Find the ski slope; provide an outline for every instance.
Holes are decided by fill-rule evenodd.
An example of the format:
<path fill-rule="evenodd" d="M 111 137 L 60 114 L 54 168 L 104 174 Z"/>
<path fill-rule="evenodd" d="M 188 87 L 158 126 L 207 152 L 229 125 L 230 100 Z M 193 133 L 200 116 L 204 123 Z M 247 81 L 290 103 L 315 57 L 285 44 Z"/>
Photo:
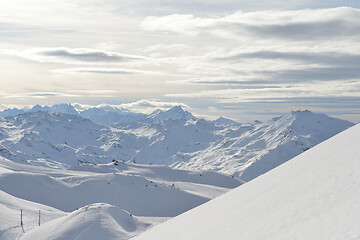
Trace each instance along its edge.
<path fill-rule="evenodd" d="M 272 239 L 276 240 L 301 239 L 325 239 L 329 240 L 350 239 L 360 239 L 360 206 L 359 202 L 360 196 L 360 150 L 359 146 L 360 138 L 360 123 L 294 158 L 290 161 L 224 195 L 153 228 L 133 239 L 140 240 L 153 240 L 170 239 L 174 240 L 201 239 L 211 240 L 226 239 L 244 239 L 251 240 Z"/>

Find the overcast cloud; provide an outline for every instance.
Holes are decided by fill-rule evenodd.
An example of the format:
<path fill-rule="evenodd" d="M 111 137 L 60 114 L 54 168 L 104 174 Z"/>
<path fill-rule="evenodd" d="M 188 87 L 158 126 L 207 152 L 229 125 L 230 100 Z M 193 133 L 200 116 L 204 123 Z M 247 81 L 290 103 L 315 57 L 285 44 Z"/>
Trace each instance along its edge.
<path fill-rule="evenodd" d="M 179 104 L 199 115 L 213 117 L 219 114 L 243 121 L 269 116 L 288 111 L 306 108 L 343 117 L 355 121 L 360 121 L 360 13 L 358 1 L 299 1 L 295 0 L 259 1 L 244 0 L 206 1 L 141 0 L 137 1 L 63 0 L 46 1 L 42 0 L 1 1 L 0 6 L 0 55 L 2 92 L 0 97 L 4 105 L 49 104 L 74 101 L 84 105 L 97 105 L 103 102 L 147 112 L 157 107 L 164 109 Z M 93 94 L 101 88 L 101 94 Z"/>

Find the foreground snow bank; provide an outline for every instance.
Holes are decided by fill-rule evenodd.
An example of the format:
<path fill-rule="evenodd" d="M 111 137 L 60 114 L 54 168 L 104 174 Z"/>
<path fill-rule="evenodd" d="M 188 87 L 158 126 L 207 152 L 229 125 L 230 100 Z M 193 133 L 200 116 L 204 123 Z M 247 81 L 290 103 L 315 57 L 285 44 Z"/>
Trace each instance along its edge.
<path fill-rule="evenodd" d="M 247 183 L 228 193 L 151 229 L 135 239 L 158 240 L 165 239 L 180 240 L 193 239 L 245 239 L 249 240 L 254 239 L 328 239 L 359 239 L 360 235 L 359 201 L 360 197 L 360 163 L 359 159 L 360 153 L 360 123 L 296 157 L 288 162 L 252 181 Z"/>

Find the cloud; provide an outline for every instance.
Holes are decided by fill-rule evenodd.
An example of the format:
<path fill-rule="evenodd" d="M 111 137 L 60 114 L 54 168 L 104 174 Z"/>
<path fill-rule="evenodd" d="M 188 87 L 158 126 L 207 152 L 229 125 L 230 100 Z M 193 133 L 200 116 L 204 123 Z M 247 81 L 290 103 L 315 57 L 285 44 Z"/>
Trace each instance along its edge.
<path fill-rule="evenodd" d="M 314 1 L 308 0 L 275 0 L 271 1 L 265 0 L 225 0 L 221 1 L 215 0 L 184 0 L 180 1 L 176 0 L 150 0 L 124 1 L 109 0 L 105 2 L 117 11 L 116 13 L 138 15 L 163 15 L 177 13 L 187 14 L 196 12 L 202 14 L 202 15 L 231 13 L 238 9 L 245 11 L 256 11 L 270 9 L 287 10 L 292 9 L 315 8 L 335 7 L 344 6 L 360 7 L 358 0 L 346 0 L 345 2 L 340 0 L 333 0 L 329 1 L 321 0 Z M 103 0 L 100 5 L 104 5 Z"/>
<path fill-rule="evenodd" d="M 95 97 L 99 97 L 104 98 L 115 97 L 118 93 L 117 91 L 111 90 L 102 89 L 94 90 L 89 90 L 84 89 L 80 90 L 75 90 L 52 92 L 48 91 L 30 92 L 7 93 L 5 93 L 1 94 L 1 98 L 6 99 L 45 99 L 43 100 L 54 98 L 74 98 Z"/>
<path fill-rule="evenodd" d="M 348 67 L 345 66 L 341 67 L 330 67 L 314 68 L 310 68 L 299 70 L 294 70 L 288 69 L 290 70 L 274 71 L 267 71 L 261 72 L 268 76 L 268 78 L 273 80 L 273 82 L 283 82 L 288 83 L 295 82 L 304 82 L 319 81 L 317 80 L 324 81 L 328 81 L 343 80 L 345 83 L 345 80 L 359 80 L 360 76 L 360 71 L 359 67 Z"/>
<path fill-rule="evenodd" d="M 144 99 L 134 102 L 125 103 L 119 104 L 109 104 L 89 105 L 85 104 L 75 103 L 73 105 L 76 109 L 82 111 L 90 108 L 97 107 L 108 107 L 120 109 L 124 111 L 129 111 L 149 114 L 158 109 L 165 110 L 167 110 L 175 106 L 181 106 L 185 109 L 190 109 L 190 107 L 183 103 L 179 102 L 173 102 L 175 101 L 169 102 L 160 101 L 157 99 Z"/>
<path fill-rule="evenodd" d="M 173 102 L 175 101 L 166 102 L 155 99 L 145 99 L 134 102 L 121 104 L 117 106 L 119 107 L 131 110 L 132 111 L 146 113 L 150 113 L 157 109 L 166 110 L 175 106 L 181 106 L 185 109 L 190 109 L 190 107 L 185 104 L 181 102 Z"/>
<path fill-rule="evenodd" d="M 273 60 L 280 59 L 291 61 L 303 62 L 309 64 L 314 63 L 323 65 L 328 66 L 339 66 L 339 65 L 356 67 L 360 65 L 360 54 L 354 54 L 334 52 L 295 52 L 291 51 L 285 52 L 273 51 L 265 50 L 263 51 L 258 51 L 254 52 L 242 53 L 237 54 L 223 57 L 216 58 L 213 60 L 226 61 L 238 61 L 244 59 L 269 59 Z"/>
<path fill-rule="evenodd" d="M 62 47 L 58 48 L 40 48 L 30 49 L 23 51 L 7 51 L 8 54 L 15 55 L 27 59 L 39 62 L 57 63 L 70 64 L 100 64 L 119 63 L 123 63 L 133 61 L 145 60 L 145 57 L 132 55 L 123 54 L 116 52 L 106 51 L 98 49 L 80 48 L 67 48 Z"/>
<path fill-rule="evenodd" d="M 59 69 L 53 70 L 51 71 L 55 73 L 70 74 L 101 74 L 120 75 L 163 75 L 163 73 L 152 71 L 147 71 L 131 69 L 111 68 L 99 68 L 90 67 L 86 68 L 73 68 Z"/>
<path fill-rule="evenodd" d="M 16 98 L 31 99 L 46 99 L 50 97 L 71 97 L 78 98 L 84 96 L 80 94 L 67 93 L 65 92 L 31 92 L 29 93 L 9 93 L 3 96 L 2 98 L 7 99 L 5 98 L 12 99 Z"/>
<path fill-rule="evenodd" d="M 165 97 L 175 98 L 202 99 L 200 98 L 208 99 L 212 99 L 213 102 L 222 103 L 251 102 L 264 101 L 273 101 L 277 98 L 277 101 L 286 101 L 290 98 L 301 98 L 305 99 L 318 97 L 319 98 L 323 97 L 327 98 L 332 97 L 351 97 L 360 98 L 360 82 L 355 80 L 356 81 L 344 81 L 322 82 L 308 83 L 306 82 L 290 84 L 277 84 L 278 88 L 264 86 L 261 88 L 232 88 L 212 90 L 206 90 L 195 92 L 168 94 Z"/>
<path fill-rule="evenodd" d="M 351 8 L 343 8 L 325 9 L 312 9 L 292 11 L 262 11 L 249 13 L 243 12 L 238 12 L 233 14 L 215 18 L 203 17 L 197 17 L 188 14 L 186 15 L 176 14 L 159 17 L 149 17 L 141 24 L 142 28 L 151 31 L 173 32 L 195 36 L 201 34 L 209 34 L 224 38 L 240 39 L 258 37 L 297 41 L 305 41 L 326 39 L 333 38 L 350 37 L 348 36 L 357 37 L 360 35 L 360 23 L 358 20 L 360 17 L 360 10 Z"/>

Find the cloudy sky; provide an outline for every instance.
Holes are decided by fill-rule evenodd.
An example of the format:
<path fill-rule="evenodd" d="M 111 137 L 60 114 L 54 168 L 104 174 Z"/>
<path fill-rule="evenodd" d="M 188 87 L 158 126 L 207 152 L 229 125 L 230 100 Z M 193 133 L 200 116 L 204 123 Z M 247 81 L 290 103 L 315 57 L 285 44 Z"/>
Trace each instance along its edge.
<path fill-rule="evenodd" d="M 181 0 L 138 0 L 130 1 L 108 0 L 1 0 L 0 5 L 0 93 L 1 107 L 34 104 L 78 103 L 92 105 L 103 103 L 127 106 L 138 111 L 150 111 L 158 107 L 166 108 L 180 103 L 199 116 L 215 117 L 221 115 L 241 121 L 262 120 L 293 110 L 308 109 L 354 121 L 360 122 L 360 2 L 356 0 L 272 0 Z"/>

